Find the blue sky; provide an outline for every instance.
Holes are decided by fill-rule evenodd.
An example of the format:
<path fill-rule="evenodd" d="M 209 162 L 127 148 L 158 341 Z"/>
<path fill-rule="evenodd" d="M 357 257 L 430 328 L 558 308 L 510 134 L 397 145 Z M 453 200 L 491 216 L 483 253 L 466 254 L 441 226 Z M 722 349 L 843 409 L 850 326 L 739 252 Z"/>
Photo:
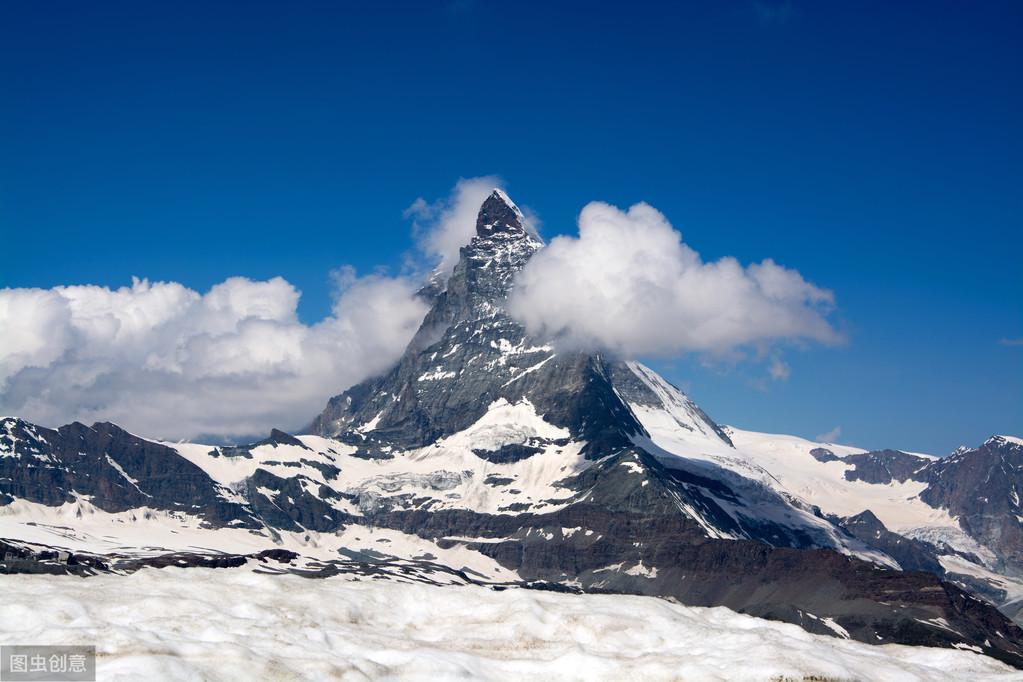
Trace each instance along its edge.
<path fill-rule="evenodd" d="M 497 173 L 516 200 L 540 216 L 544 237 L 574 233 L 577 212 L 592 199 L 625 207 L 642 200 L 658 208 L 706 260 L 733 255 L 745 264 L 770 257 L 835 293 L 845 346 L 786 351 L 790 379 L 768 382 L 762 363 L 711 364 L 696 357 L 660 358 L 654 364 L 721 422 L 812 437 L 840 426 L 843 443 L 943 452 L 997 433 L 1023 433 L 1023 346 L 1004 342 L 1023 338 L 1023 160 L 1023 5 L 1016 3 L 753 2 L 629 3 L 614 8 L 586 3 L 502 3 L 460 0 L 446 3 L 21 3 L 4 7 L 0 32 L 0 222 L 5 254 L 0 287 L 47 287 L 63 284 L 126 285 L 132 276 L 178 281 L 200 292 L 234 274 L 260 279 L 281 275 L 301 290 L 300 316 L 311 323 L 330 311 L 330 270 L 349 263 L 364 273 L 382 265 L 396 272 L 414 243 L 402 211 L 418 197 L 442 198 L 458 178 Z"/>

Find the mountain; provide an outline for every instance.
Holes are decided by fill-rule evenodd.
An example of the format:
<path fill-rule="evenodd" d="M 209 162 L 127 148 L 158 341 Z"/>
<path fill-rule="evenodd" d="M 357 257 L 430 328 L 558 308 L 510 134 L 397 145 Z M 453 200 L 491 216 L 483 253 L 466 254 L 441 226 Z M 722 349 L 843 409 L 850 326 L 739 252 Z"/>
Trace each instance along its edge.
<path fill-rule="evenodd" d="M 504 308 L 517 273 L 543 245 L 508 197 L 496 189 L 480 208 L 475 232 L 450 276 L 422 289 L 431 309 L 399 362 L 387 372 L 335 396 L 302 436 L 275 430 L 262 442 L 230 447 L 149 441 L 109 424 L 73 424 L 50 430 L 12 417 L 0 421 L 0 571 L 69 573 L 130 572 L 144 566 L 255 566 L 321 578 L 345 572 L 393 579 L 651 595 L 700 606 L 725 606 L 750 615 L 798 624 L 809 631 L 860 640 L 971 648 L 1023 668 L 1023 631 L 995 607 L 1015 616 L 1021 590 L 1018 496 L 1022 450 L 1019 439 L 998 437 L 944 459 L 892 450 L 874 452 L 719 426 L 684 393 L 638 362 L 561 346 L 552 339 L 533 338 Z"/>

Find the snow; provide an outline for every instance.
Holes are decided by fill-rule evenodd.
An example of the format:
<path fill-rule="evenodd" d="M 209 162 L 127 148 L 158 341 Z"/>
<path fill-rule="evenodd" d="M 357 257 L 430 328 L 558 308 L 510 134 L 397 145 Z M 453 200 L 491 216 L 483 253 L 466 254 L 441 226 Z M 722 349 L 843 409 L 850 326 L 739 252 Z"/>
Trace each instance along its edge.
<path fill-rule="evenodd" d="M 186 513 L 160 510 L 143 507 L 119 513 L 103 512 L 86 499 L 53 507 L 19 500 L 0 508 L 0 537 L 77 551 L 108 554 L 123 553 L 135 555 L 160 554 L 170 551 L 195 551 L 205 548 L 216 548 L 216 551 L 241 554 L 256 552 L 276 546 L 270 537 L 246 529 L 230 528 L 213 529 L 202 527 L 202 520 Z M 302 538 L 308 534 L 280 533 L 285 547 L 306 554 L 316 554 Z"/>
<path fill-rule="evenodd" d="M 754 462 L 768 471 L 779 481 L 786 491 L 828 512 L 842 516 L 854 515 L 869 509 L 891 530 L 898 532 L 912 528 L 929 527 L 958 527 L 957 521 L 944 510 L 934 508 L 919 499 L 919 494 L 927 487 L 926 483 L 917 481 L 893 482 L 888 485 L 846 480 L 843 474 L 851 467 L 841 461 L 819 462 L 810 455 L 811 450 L 818 447 L 826 447 L 839 457 L 866 451 L 848 446 L 824 445 L 793 436 L 760 433 L 730 429 L 730 436 L 738 451 L 746 456 L 747 461 Z"/>
<path fill-rule="evenodd" d="M 628 362 L 627 366 L 662 403 L 658 409 L 630 403 L 630 408 L 634 410 L 646 428 L 648 420 L 657 431 L 664 431 L 681 429 L 691 432 L 700 438 L 728 447 L 725 443 L 701 415 L 695 404 L 681 391 L 666 381 L 651 369 L 637 362 Z"/>
<path fill-rule="evenodd" d="M 844 474 L 851 466 L 840 460 L 821 463 L 810 454 L 812 449 L 825 447 L 839 457 L 866 452 L 860 448 L 815 442 L 789 435 L 760 433 L 730 427 L 726 430 L 735 448 L 730 447 L 715 435 L 682 422 L 679 405 L 683 405 L 684 394 L 671 387 L 677 395 L 667 394 L 661 397 L 665 403 L 663 408 L 630 404 L 631 408 L 648 433 L 653 444 L 666 452 L 677 456 L 708 461 L 764 484 L 780 492 L 820 508 L 825 512 L 842 516 L 854 515 L 869 509 L 890 529 L 897 532 L 922 528 L 958 528 L 958 523 L 945 510 L 933 508 L 918 497 L 928 484 L 910 480 L 883 485 L 845 479 Z"/>
<path fill-rule="evenodd" d="M 517 573 L 504 568 L 488 557 L 459 545 L 444 549 L 432 541 L 393 530 L 350 525 L 338 533 L 295 532 L 275 531 L 274 537 L 265 532 L 230 527 L 214 529 L 202 527 L 201 520 L 188 514 L 144 508 L 113 514 L 101 511 L 85 500 L 54 507 L 18 500 L 0 509 L 0 537 L 19 540 L 26 543 L 81 552 L 138 556 L 151 556 L 181 551 L 207 553 L 254 554 L 266 549 L 283 548 L 299 553 L 303 562 L 344 558 L 340 550 L 362 552 L 369 550 L 405 559 L 431 554 L 444 565 L 459 569 L 469 569 L 479 575 L 501 581 L 518 579 Z M 272 500 L 277 491 L 261 488 L 260 492 Z"/>
<path fill-rule="evenodd" d="M 557 445 L 550 442 L 569 438 L 569 431 L 547 422 L 527 399 L 512 403 L 500 398 L 489 405 L 488 411 L 472 425 L 427 447 L 406 451 L 396 451 L 393 458 L 369 460 L 351 456 L 354 448 L 331 440 L 313 436 L 299 436 L 300 441 L 341 469 L 341 478 L 325 483 L 332 488 L 372 496 L 397 498 L 413 488 L 417 497 L 433 498 L 431 509 L 457 508 L 489 513 L 508 513 L 500 509 L 515 502 L 533 504 L 531 511 L 551 511 L 564 505 L 548 502 L 565 497 L 565 491 L 554 484 L 593 465 L 580 454 L 582 443 L 575 442 Z M 508 444 L 529 444 L 541 448 L 540 452 L 520 461 L 503 464 L 490 462 L 474 454 L 474 450 L 495 451 Z M 290 477 L 299 472 L 318 482 L 321 473 L 311 468 L 293 469 L 279 475 Z M 489 476 L 512 479 L 512 484 L 494 487 L 485 482 Z M 340 509 L 355 512 L 346 501 L 331 502 Z M 253 455 L 265 456 L 257 447 Z M 306 450 L 306 458 L 316 455 Z"/>
<path fill-rule="evenodd" d="M 308 447 L 285 444 L 267 444 L 250 449 L 251 457 L 239 456 L 211 456 L 214 446 L 199 444 L 162 442 L 166 446 L 174 448 L 181 456 L 203 469 L 209 477 L 227 489 L 254 474 L 257 469 L 263 469 L 285 479 L 301 474 L 323 484 L 323 473 L 314 467 L 303 464 L 302 460 L 319 461 L 328 464 L 334 464 L 341 459 L 343 454 L 349 454 L 355 451 L 355 447 L 327 439 L 304 435 L 300 440 Z M 284 463 L 300 464 L 300 467 L 288 466 Z M 304 439 L 313 439 L 313 445 L 306 443 Z M 279 462 L 282 464 L 271 464 L 267 462 Z"/>
<path fill-rule="evenodd" d="M 432 372 L 425 373 L 418 377 L 418 381 L 433 381 L 454 378 L 458 374 L 453 371 L 444 371 L 442 367 L 438 365 Z"/>
<path fill-rule="evenodd" d="M 517 213 L 521 215 L 521 212 L 516 205 L 504 191 L 499 188 L 493 188 L 493 194 L 496 194 L 507 206 L 511 208 Z"/>
<path fill-rule="evenodd" d="M 497 399 L 476 423 L 426 448 L 396 452 L 390 459 L 366 459 L 353 456 L 355 447 L 317 436 L 299 436 L 302 445 L 267 444 L 251 448 L 251 456 L 211 456 L 214 446 L 190 443 L 164 443 L 201 468 L 219 485 L 222 498 L 245 504 L 244 498 L 232 490 L 261 468 L 285 479 L 299 478 L 304 488 L 314 491 L 321 485 L 360 496 L 355 502 L 345 498 L 324 500 L 338 510 L 358 515 L 362 508 L 381 504 L 410 505 L 410 491 L 419 499 L 430 498 L 431 509 L 470 509 L 483 513 L 509 513 L 505 508 L 514 503 L 526 503 L 533 512 L 553 511 L 568 503 L 570 496 L 555 484 L 593 465 L 581 455 L 582 442 L 566 442 L 569 432 L 546 421 L 527 399 L 514 403 Z M 66 548 L 74 551 L 142 553 L 159 550 L 184 551 L 208 548 L 242 555 L 281 545 L 311 559 L 338 559 L 338 549 L 370 548 L 404 558 L 430 553 L 440 558 L 452 553 L 448 565 L 469 567 L 485 576 L 504 580 L 515 576 L 488 558 L 461 545 L 443 551 L 434 542 L 398 533 L 386 537 L 386 547 L 358 544 L 349 530 L 365 528 L 352 525 L 341 534 L 279 533 L 280 541 L 274 541 L 275 533 L 235 528 L 209 529 L 197 515 L 143 508 L 116 514 L 105 513 L 83 498 L 54 508 L 20 500 L 0 508 L 0 537 Z M 505 464 L 490 462 L 473 453 L 474 448 L 494 450 L 511 443 L 536 445 L 541 451 L 529 458 Z M 325 480 L 324 473 L 307 462 L 330 464 L 342 472 L 337 479 Z M 278 493 L 267 488 L 257 491 L 273 502 Z M 489 477 L 512 480 L 508 485 L 487 484 Z"/>
<path fill-rule="evenodd" d="M 869 509 L 891 530 L 918 537 L 939 534 L 951 546 L 985 556 L 991 553 L 969 539 L 958 527 L 958 521 L 945 510 L 932 507 L 918 497 L 928 484 L 910 480 L 883 485 L 847 480 L 844 475 L 852 466 L 840 460 L 820 462 L 810 454 L 813 449 L 824 447 L 840 458 L 866 451 L 854 447 L 814 442 L 794 436 L 752 432 L 730 427 L 726 429 L 734 447 L 722 440 L 687 396 L 648 368 L 631 361 L 628 368 L 659 398 L 660 405 L 647 405 L 630 402 L 629 406 L 649 436 L 636 435 L 633 441 L 669 465 L 680 457 L 691 468 L 695 462 L 707 463 L 706 474 L 726 481 L 731 486 L 742 486 L 741 480 L 728 479 L 729 472 L 760 483 L 795 504 L 787 505 L 766 498 L 752 489 L 745 489 L 747 507 L 742 510 L 720 499 L 719 504 L 735 518 L 755 507 L 758 518 L 767 518 L 787 526 L 800 526 L 815 534 L 821 544 L 885 565 L 898 566 L 891 559 L 837 533 L 830 523 L 814 515 L 811 510 L 814 505 L 824 512 L 841 516 L 855 515 Z M 687 508 L 686 512 L 701 522 L 695 511 Z"/>
<path fill-rule="evenodd" d="M 18 442 L 26 443 L 22 450 L 23 454 L 45 461 L 50 460 L 50 456 L 43 453 L 33 441 L 47 443 L 46 439 L 39 434 L 34 425 L 13 417 L 3 417 L 0 421 L 4 429 L 4 441 L 0 441 L 0 457 L 18 457 Z M 15 430 L 21 427 L 33 440 L 24 441 L 15 435 Z"/>
<path fill-rule="evenodd" d="M 360 433 L 364 434 L 375 430 L 379 423 L 383 415 L 383 411 L 381 411 L 372 419 L 356 429 Z"/>
<path fill-rule="evenodd" d="M 892 568 L 899 568 L 898 564 L 885 554 L 869 548 L 862 542 L 840 533 L 833 524 L 813 513 L 808 503 L 787 490 L 781 481 L 766 469 L 750 459 L 748 453 L 739 452 L 721 441 L 703 441 L 685 437 L 690 432 L 677 428 L 664 430 L 654 421 L 641 421 L 652 437 L 634 436 L 633 441 L 668 465 L 685 463 L 690 470 L 699 469 L 702 475 L 721 480 L 734 490 L 738 490 L 744 503 L 740 504 L 715 496 L 717 504 L 741 525 L 743 517 L 771 521 L 810 534 L 818 546 L 826 547 Z M 703 519 L 699 513 L 676 496 L 676 501 L 681 509 L 704 527 L 710 537 L 733 538 L 737 536 L 719 531 Z"/>
<path fill-rule="evenodd" d="M 505 387 L 527 375 L 541 368 L 545 364 L 556 356 L 555 354 L 551 354 L 546 358 L 538 363 L 534 364 L 504 383 L 502 387 Z"/>
<path fill-rule="evenodd" d="M 975 555 L 987 566 L 995 565 L 998 560 L 994 552 L 987 547 L 979 543 L 957 527 L 922 527 L 904 529 L 901 534 L 911 538 L 922 540 L 936 546 L 947 545 L 957 551 Z"/>
<path fill-rule="evenodd" d="M 310 580 L 295 576 L 258 574 L 244 569 L 229 570 L 168 568 L 143 570 L 129 576 L 99 576 L 87 579 L 23 575 L 5 576 L 4 618 L 0 620 L 0 641 L 46 644 L 96 644 L 99 680 L 171 679 L 276 679 L 505 680 L 535 678 L 550 680 L 763 680 L 816 678 L 927 681 L 966 679 L 976 682 L 1021 680 L 1021 674 L 992 659 L 964 650 L 867 644 L 808 633 L 796 626 L 766 621 L 719 608 L 693 608 L 650 597 L 614 595 L 578 595 L 516 589 L 494 591 L 476 586 L 442 587 L 386 581 Z"/>
<path fill-rule="evenodd" d="M 641 562 L 624 571 L 626 575 L 641 576 L 653 579 L 656 578 L 658 571 L 656 567 L 647 567 Z"/>
<path fill-rule="evenodd" d="M 1009 604 L 1023 600 L 1023 580 L 999 574 L 956 555 L 942 555 L 937 558 L 944 569 L 950 574 L 960 574 L 979 579 L 998 589 L 1004 590 L 1006 594 L 1003 604 Z"/>
<path fill-rule="evenodd" d="M 974 679 L 1009 679 L 998 665 L 970 652 L 877 647 L 829 639 L 719 609 L 691 609 L 647 598 L 495 592 L 469 587 L 435 593 L 440 588 L 259 576 L 247 570 L 215 573 L 191 568 L 187 579 L 199 585 L 170 616 L 166 634 L 150 616 L 151 627 L 134 632 L 125 624 L 133 607 L 144 613 L 186 575 L 172 569 L 120 577 L 128 598 L 98 598 L 115 590 L 107 575 L 88 580 L 88 595 L 75 581 L 24 577 L 27 592 L 59 609 L 77 599 L 74 610 L 89 617 L 59 621 L 54 628 L 112 628 L 110 669 L 131 677 L 235 677 L 217 666 L 238 665 L 241 678 L 415 677 L 515 678 L 552 670 L 551 678 L 628 678 L 762 679 L 816 674 L 843 678 L 942 679 L 941 673 L 957 671 Z M 165 442 L 220 484 L 223 498 L 245 503 L 232 489 L 261 468 L 284 478 L 305 477 L 301 485 L 315 491 L 319 484 L 359 496 L 327 502 L 356 515 L 364 505 L 429 498 L 432 510 L 456 508 L 503 514 L 512 502 L 531 504 L 530 512 L 551 512 L 570 501 L 556 483 L 592 466 L 567 430 L 550 423 L 527 398 L 514 403 L 499 399 L 474 424 L 427 447 L 394 453 L 388 460 L 354 457 L 355 447 L 317 436 L 299 436 L 302 445 L 268 444 L 251 448 L 251 457 L 211 456 L 212 445 Z M 629 367 L 660 400 L 661 406 L 629 404 L 649 436 L 636 436 L 636 443 L 663 460 L 683 460 L 721 476 L 739 475 L 768 486 L 767 494 L 743 492 L 746 513 L 830 535 L 846 551 L 884 564 L 889 558 L 857 549 L 853 540 L 835 538 L 833 526 L 809 512 L 809 504 L 843 516 L 870 509 L 891 529 L 970 552 L 989 562 L 992 554 L 965 535 L 946 511 L 932 508 L 918 499 L 924 484 L 911 481 L 882 486 L 844 479 L 844 461 L 818 462 L 809 452 L 822 444 L 791 436 L 728 429 L 735 448 L 724 442 L 685 394 L 636 362 Z M 497 581 L 518 580 L 518 575 L 466 546 L 505 538 L 449 537 L 443 544 L 396 531 L 350 524 L 337 533 L 251 531 L 237 528 L 211 529 L 194 515 L 143 508 L 110 515 L 83 499 L 52 508 L 19 500 L 0 509 L 0 536 L 48 546 L 95 553 L 158 554 L 173 551 L 215 551 L 248 554 L 279 546 L 302 554 L 301 562 L 336 559 L 354 552 L 374 552 L 404 558 L 428 556 L 439 563 Z M 1023 584 L 954 556 L 942 556 L 945 570 L 978 578 L 1006 590 L 1008 601 L 1023 599 Z M 498 464 L 474 455 L 473 450 L 497 450 L 508 444 L 536 445 L 541 452 L 517 462 Z M 186 604 L 203 615 L 220 600 L 228 604 L 225 617 L 246 605 L 260 617 L 198 618 L 188 632 Z M 602 568 L 655 578 L 657 569 L 629 561 Z M 502 359 L 550 349 L 499 341 Z M 725 537 L 682 500 L 677 505 L 704 526 L 711 537 Z M 329 481 L 309 461 L 337 466 L 341 477 Z M 855 447 L 827 444 L 838 458 L 864 451 Z M 817 618 L 837 635 L 849 636 L 835 621 Z M 357 429 L 365 434 L 378 426 L 382 413 Z M 138 484 L 108 455 L 108 462 L 133 486 Z M 563 538 L 593 530 L 560 527 Z M 629 472 L 644 473 L 639 461 L 623 461 Z M 551 355 L 516 374 L 520 377 L 550 361 Z M 47 633 L 45 607 L 34 622 Z M 559 528 L 534 531 L 552 541 Z M 512 480 L 506 485 L 486 484 L 489 477 Z M 262 487 L 259 491 L 273 501 L 279 493 Z M 295 611 L 307 601 L 316 602 L 307 612 Z M 430 614 L 419 608 L 421 602 L 435 605 Z M 157 655 L 133 655 L 132 651 L 160 651 Z M 796 503 L 784 506 L 776 493 Z M 738 508 L 721 503 L 734 517 Z M 631 623 L 623 635 L 618 622 Z M 222 661 L 216 645 L 228 652 Z"/>
<path fill-rule="evenodd" d="M 278 491 L 265 487 L 261 487 L 256 488 L 256 492 L 269 500 L 273 501 L 279 493 Z"/>
<path fill-rule="evenodd" d="M 106 461 L 125 479 L 139 492 L 148 497 L 152 496 L 146 493 L 139 488 L 138 481 L 132 477 L 107 453 L 105 456 Z"/>
<path fill-rule="evenodd" d="M 389 459 L 367 459 L 353 456 L 357 448 L 318 436 L 298 436 L 303 446 L 271 444 L 251 448 L 252 457 L 211 456 L 214 446 L 188 443 L 164 443 L 201 469 L 222 487 L 219 494 L 226 499 L 244 503 L 233 490 L 261 468 L 286 480 L 301 476 L 308 480 L 303 486 L 314 492 L 319 485 L 360 495 L 357 505 L 348 499 L 331 499 L 324 502 L 342 511 L 358 514 L 365 507 L 392 501 L 408 505 L 408 492 L 414 492 L 416 499 L 431 498 L 431 509 L 457 508 L 489 513 L 508 513 L 506 506 L 515 503 L 532 504 L 530 511 L 552 511 L 569 503 L 566 490 L 555 485 L 593 464 L 581 455 L 582 443 L 568 442 L 570 430 L 547 422 L 528 399 L 512 403 L 500 398 L 489 405 L 487 412 L 472 425 L 428 447 L 396 452 Z M 541 451 L 523 460 L 501 464 L 488 461 L 474 454 L 474 450 L 494 451 L 511 444 L 536 446 Z M 341 470 L 338 480 L 324 480 L 324 472 L 307 462 L 328 464 Z M 489 476 L 514 482 L 503 486 L 487 485 Z M 368 432 L 382 415 L 377 415 L 359 429 Z M 269 490 L 266 497 L 275 499 Z"/>
<path fill-rule="evenodd" d="M 491 371 L 499 367 L 509 366 L 509 362 L 516 361 L 520 356 L 533 355 L 540 353 L 550 353 L 542 362 L 533 365 L 528 371 L 534 371 L 555 356 L 550 345 L 541 345 L 527 346 L 525 337 L 514 343 L 504 338 L 500 338 L 496 341 L 490 341 L 490 346 L 499 351 L 499 355 L 484 366 L 484 370 Z M 517 367 L 511 366 L 510 371 L 517 371 Z M 505 385 L 512 382 L 508 381 Z"/>
<path fill-rule="evenodd" d="M 521 444 L 532 438 L 557 439 L 570 437 L 570 431 L 551 424 L 538 415 L 532 403 L 526 398 L 512 405 L 502 398 L 490 404 L 486 413 L 467 429 L 444 439 L 440 443 L 441 447 L 450 447 L 464 444 L 476 449 L 497 450 L 508 444 Z"/>

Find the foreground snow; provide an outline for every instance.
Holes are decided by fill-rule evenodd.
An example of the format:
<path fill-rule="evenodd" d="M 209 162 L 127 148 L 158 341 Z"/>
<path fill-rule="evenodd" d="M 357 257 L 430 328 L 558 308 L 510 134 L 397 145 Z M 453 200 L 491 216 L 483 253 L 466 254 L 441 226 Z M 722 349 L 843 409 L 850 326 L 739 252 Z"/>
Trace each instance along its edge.
<path fill-rule="evenodd" d="M 101 576 L 85 579 L 44 576 L 5 576 L 0 642 L 97 644 L 100 680 L 175 679 L 521 679 L 538 675 L 546 679 L 618 679 L 753 680 L 818 678 L 888 680 L 1021 680 L 1023 676 L 995 661 L 967 651 L 866 644 L 809 634 L 798 627 L 743 616 L 723 608 L 691 608 L 648 597 L 560 594 L 516 589 L 499 592 L 477 587 L 443 587 L 375 581 L 311 580 L 285 575 L 261 575 L 245 570 L 147 569 L 129 576 Z"/>

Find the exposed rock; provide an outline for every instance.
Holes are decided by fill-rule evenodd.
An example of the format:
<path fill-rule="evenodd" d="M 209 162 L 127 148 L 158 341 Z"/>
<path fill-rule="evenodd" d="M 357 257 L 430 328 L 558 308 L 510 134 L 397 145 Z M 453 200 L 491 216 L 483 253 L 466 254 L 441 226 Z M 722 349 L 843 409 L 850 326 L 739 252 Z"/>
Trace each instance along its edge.
<path fill-rule="evenodd" d="M 52 430 L 32 425 L 17 419 L 8 418 L 0 421 L 0 447 L 17 455 L 13 457 L 0 457 L 0 491 L 9 498 L 16 498 L 56 507 L 86 496 L 98 508 L 108 512 L 119 512 L 141 507 L 186 512 L 202 518 L 212 526 L 223 526 L 233 522 L 238 527 L 256 527 L 260 526 L 244 506 L 230 500 L 223 488 L 212 480 L 205 471 L 179 455 L 177 451 L 167 446 L 137 437 L 110 423 L 96 423 L 91 428 L 78 422 Z"/>
<path fill-rule="evenodd" d="M 934 507 L 947 509 L 951 515 L 958 517 L 960 525 L 967 534 L 995 551 L 1001 563 L 1000 568 L 1012 576 L 1023 577 L 1023 526 L 1019 520 L 1023 512 L 1020 505 L 1020 496 L 1023 491 L 1023 445 L 1014 439 L 996 436 L 989 439 L 978 448 L 963 450 L 947 458 L 933 461 L 918 476 L 918 480 L 927 480 L 928 486 L 921 494 L 921 499 Z"/>
<path fill-rule="evenodd" d="M 895 481 L 904 481 L 916 477 L 921 470 L 931 463 L 931 459 L 894 450 L 883 450 L 847 456 L 841 460 L 855 467 L 845 472 L 846 479 L 852 481 L 861 480 L 868 483 L 885 484 Z"/>
<path fill-rule="evenodd" d="M 871 511 L 867 510 L 859 514 L 838 520 L 840 526 L 865 543 L 880 550 L 897 561 L 903 570 L 916 571 L 926 571 L 938 576 L 944 576 L 945 571 L 936 557 L 938 549 L 932 545 L 918 540 L 911 539 L 890 531 L 884 525 Z"/>
<path fill-rule="evenodd" d="M 810 454 L 818 461 L 824 463 L 832 461 L 838 461 L 842 459 L 835 455 L 832 451 L 825 448 L 815 448 L 810 450 Z"/>

